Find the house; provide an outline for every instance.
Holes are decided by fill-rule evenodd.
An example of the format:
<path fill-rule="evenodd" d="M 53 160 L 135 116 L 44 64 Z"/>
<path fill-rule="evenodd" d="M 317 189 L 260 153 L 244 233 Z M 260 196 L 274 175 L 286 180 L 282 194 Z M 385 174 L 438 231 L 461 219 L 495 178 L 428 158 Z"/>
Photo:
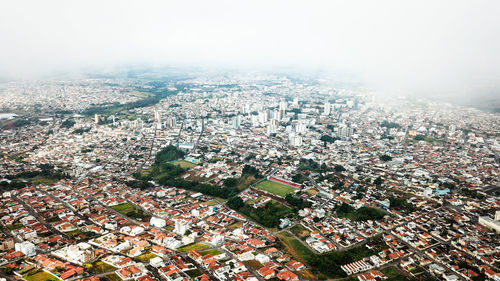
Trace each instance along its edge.
<path fill-rule="evenodd" d="M 281 280 L 290 281 L 297 281 L 299 280 L 298 276 L 294 273 L 286 269 L 283 270 L 279 272 L 278 273 L 276 277 Z"/>
<path fill-rule="evenodd" d="M 258 272 L 263 278 L 267 280 L 268 279 L 273 278 L 275 276 L 275 272 L 274 270 L 267 267 L 263 267 L 259 269 Z"/>
<path fill-rule="evenodd" d="M 295 260 L 292 260 L 287 263 L 286 262 L 286 267 L 290 269 L 290 270 L 297 271 L 302 270 L 306 268 L 304 264 L 300 262 Z"/>

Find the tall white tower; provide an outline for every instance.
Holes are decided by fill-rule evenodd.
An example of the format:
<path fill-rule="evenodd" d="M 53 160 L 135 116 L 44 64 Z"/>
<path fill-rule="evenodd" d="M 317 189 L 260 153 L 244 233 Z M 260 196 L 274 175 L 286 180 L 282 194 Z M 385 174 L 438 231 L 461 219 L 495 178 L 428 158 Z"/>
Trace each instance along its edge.
<path fill-rule="evenodd" d="M 330 104 L 327 100 L 327 102 L 325 102 L 324 107 L 324 115 L 328 115 L 326 116 L 330 115 Z"/>

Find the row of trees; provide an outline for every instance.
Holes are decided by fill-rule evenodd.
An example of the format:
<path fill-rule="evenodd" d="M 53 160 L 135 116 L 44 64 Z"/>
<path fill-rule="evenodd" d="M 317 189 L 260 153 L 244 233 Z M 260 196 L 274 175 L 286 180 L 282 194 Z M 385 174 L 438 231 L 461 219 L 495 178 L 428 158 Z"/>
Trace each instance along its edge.
<path fill-rule="evenodd" d="M 314 271 L 324 274 L 332 278 L 347 277 L 346 273 L 341 269 L 341 265 L 348 264 L 366 257 L 376 254 L 376 250 L 370 250 L 364 246 L 359 246 L 346 251 L 334 251 L 326 253 L 319 255 L 312 255 L 308 257 L 307 263 L 312 267 Z"/>
<path fill-rule="evenodd" d="M 56 181 L 66 178 L 70 178 L 68 174 L 61 170 L 55 169 L 54 165 L 46 164 L 42 164 L 38 166 L 39 170 L 31 171 L 24 171 L 17 174 L 9 175 L 4 176 L 11 182 L 4 181 L 0 182 L 0 187 L 7 189 L 17 189 L 22 188 L 30 184 L 35 183 L 34 180 L 37 179 L 44 179 Z"/>
<path fill-rule="evenodd" d="M 298 197 L 296 197 L 291 194 L 287 194 L 285 197 L 286 202 L 294 207 L 295 212 L 296 211 L 306 208 L 310 208 L 312 205 L 312 203 L 308 201 Z"/>
<path fill-rule="evenodd" d="M 169 145 L 156 154 L 155 162 L 154 166 L 160 165 L 165 162 L 168 162 L 182 158 L 185 156 L 185 152 L 172 145 Z"/>
<path fill-rule="evenodd" d="M 355 221 L 377 220 L 381 220 L 386 214 L 385 212 L 381 210 L 376 208 L 368 207 L 364 206 L 358 209 L 356 209 L 352 206 L 346 203 L 344 203 L 336 208 L 336 212 L 339 217 L 345 217 Z"/>
<path fill-rule="evenodd" d="M 130 102 L 124 104 L 116 103 L 109 105 L 100 105 L 91 107 L 84 111 L 83 113 L 87 115 L 102 114 L 113 114 L 119 111 L 125 111 L 136 108 L 140 108 L 150 106 L 158 103 L 162 99 L 170 95 L 176 94 L 178 91 L 171 91 L 163 89 L 159 89 L 153 88 L 154 89 L 145 88 L 141 88 L 140 91 L 145 92 L 150 92 L 153 96 L 146 97 L 138 101 Z"/>
<path fill-rule="evenodd" d="M 280 223 L 280 219 L 289 213 L 289 209 L 283 206 L 275 204 L 271 202 L 266 203 L 264 206 L 256 208 L 244 203 L 242 199 L 238 196 L 232 196 L 227 202 L 227 206 L 243 214 L 248 217 L 252 218 L 253 220 L 266 227 L 278 227 Z"/>

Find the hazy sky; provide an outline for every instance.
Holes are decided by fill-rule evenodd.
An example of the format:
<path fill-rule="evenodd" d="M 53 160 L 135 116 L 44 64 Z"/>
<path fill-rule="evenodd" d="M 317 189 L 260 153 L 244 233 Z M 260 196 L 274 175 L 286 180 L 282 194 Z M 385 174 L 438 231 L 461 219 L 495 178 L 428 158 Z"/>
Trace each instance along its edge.
<path fill-rule="evenodd" d="M 170 64 L 188 63 L 193 65 L 270 68 L 276 66 L 290 66 L 307 69 L 325 68 L 336 72 L 349 71 L 376 85 L 421 89 L 434 88 L 453 89 L 474 84 L 484 78 L 500 78 L 500 1 L 457 0 L 409 1 L 347 1 L 254 1 L 215 1 L 211 0 L 191 1 L 109 1 L 36 0 L 30 1 L 3 1 L 0 5 L 0 76 L 28 78 L 54 71 L 76 70 L 88 67 L 109 67 L 131 63 Z"/>

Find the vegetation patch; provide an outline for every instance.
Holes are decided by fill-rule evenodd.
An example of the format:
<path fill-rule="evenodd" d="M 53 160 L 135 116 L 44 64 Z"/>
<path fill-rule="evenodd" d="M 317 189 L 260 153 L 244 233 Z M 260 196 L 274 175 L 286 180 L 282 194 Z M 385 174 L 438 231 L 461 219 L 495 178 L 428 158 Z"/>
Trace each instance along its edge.
<path fill-rule="evenodd" d="M 228 226 L 227 228 L 235 230 L 233 229 L 236 229 L 242 227 L 244 222 L 242 221 L 238 221 Z"/>
<path fill-rule="evenodd" d="M 255 270 L 257 270 L 263 267 L 263 266 L 259 261 L 255 260 L 249 260 L 242 262 L 247 266 Z"/>
<path fill-rule="evenodd" d="M 205 255 L 210 254 L 214 256 L 221 254 L 221 252 L 215 249 L 211 249 L 209 250 L 208 250 L 200 252 L 199 253 L 204 256 Z"/>
<path fill-rule="evenodd" d="M 396 267 L 392 266 L 390 267 L 388 267 L 381 270 L 382 273 L 388 277 L 389 278 L 385 280 L 394 281 L 408 281 L 412 280 L 401 273 Z"/>
<path fill-rule="evenodd" d="M 190 270 L 185 272 L 189 277 L 194 278 L 199 276 L 203 274 L 199 269 L 192 269 L 194 270 Z"/>
<path fill-rule="evenodd" d="M 196 164 L 183 160 L 181 160 L 172 162 L 171 163 L 180 167 L 187 170 L 188 169 L 189 169 L 196 166 Z"/>
<path fill-rule="evenodd" d="M 153 253 L 149 252 L 142 254 L 138 256 L 137 255 L 137 259 L 138 259 L 143 262 L 150 262 L 148 261 L 158 256 Z"/>
<path fill-rule="evenodd" d="M 311 232 L 301 224 L 297 224 L 290 228 L 290 231 L 296 236 L 302 239 L 304 239 L 311 235 L 310 234 Z"/>
<path fill-rule="evenodd" d="M 296 272 L 300 277 L 306 280 L 320 280 L 320 274 L 314 274 L 309 270 L 301 270 Z"/>
<path fill-rule="evenodd" d="M 311 250 L 294 237 L 288 232 L 282 232 L 276 235 L 286 248 L 289 253 L 296 259 L 310 266 L 312 274 L 324 274 L 330 278 L 337 278 L 346 277 L 345 272 L 339 267 L 342 265 L 357 261 L 375 254 L 378 252 L 378 249 L 374 250 L 367 249 L 364 245 L 352 248 L 346 251 L 334 251 L 318 255 Z"/>
<path fill-rule="evenodd" d="M 235 187 L 221 186 L 223 187 L 216 186 L 209 184 L 202 183 L 198 181 L 191 181 L 178 177 L 186 172 L 186 170 L 169 162 L 184 157 L 184 152 L 173 146 L 167 146 L 156 155 L 155 162 L 150 172 L 146 174 L 139 172 L 132 174 L 137 180 L 126 182 L 130 187 L 144 189 L 152 186 L 149 181 L 154 180 L 159 184 L 167 186 L 173 186 L 184 189 L 205 194 L 211 196 L 223 198 L 229 198 L 239 193 L 239 190 Z"/>
<path fill-rule="evenodd" d="M 344 217 L 354 221 L 379 220 L 381 220 L 386 214 L 385 212 L 379 209 L 365 206 L 357 209 L 346 203 L 343 203 L 342 205 L 336 208 L 336 212 L 339 217 Z"/>
<path fill-rule="evenodd" d="M 149 217 L 151 217 L 144 212 L 144 211 L 138 208 L 127 202 L 128 203 L 123 203 L 113 206 L 111 206 L 112 209 L 128 217 L 139 220 L 143 220 Z"/>
<path fill-rule="evenodd" d="M 98 261 L 91 264 L 86 264 L 87 268 L 98 274 L 100 274 L 106 272 L 114 271 L 119 269 L 109 264 L 102 261 Z"/>
<path fill-rule="evenodd" d="M 61 280 L 52 275 L 44 271 L 41 271 L 32 275 L 28 275 L 23 277 L 25 280 L 30 281 L 57 281 Z"/>
<path fill-rule="evenodd" d="M 104 277 L 106 280 L 111 281 L 122 281 L 122 279 L 115 273 L 111 273 L 113 274 L 105 275 Z"/>
<path fill-rule="evenodd" d="M 208 248 L 209 247 L 203 244 L 197 243 L 193 243 L 179 248 L 176 250 L 183 252 L 189 252 L 193 250 L 200 250 Z"/>
<path fill-rule="evenodd" d="M 65 233 L 65 234 L 71 237 L 77 236 L 77 235 L 81 234 L 81 230 L 79 229 L 77 229 L 72 231 L 66 232 Z"/>
<path fill-rule="evenodd" d="M 208 206 L 215 206 L 219 204 L 220 203 L 215 200 L 211 200 L 207 202 L 204 203 Z"/>
<path fill-rule="evenodd" d="M 242 214 L 248 218 L 264 226 L 269 228 L 273 228 L 278 227 L 280 223 L 280 219 L 285 217 L 292 212 L 292 210 L 276 201 L 272 201 L 268 202 L 262 207 L 255 208 L 247 204 L 245 204 L 239 196 L 237 196 L 230 198 L 227 203 L 229 207 L 233 209 Z"/>
<path fill-rule="evenodd" d="M 15 230 L 20 228 L 24 226 L 23 224 L 10 224 L 12 225 L 8 225 L 7 228 L 10 230 Z"/>
<path fill-rule="evenodd" d="M 309 248 L 296 239 L 293 235 L 288 232 L 284 231 L 277 235 L 278 239 L 283 243 L 289 253 L 296 259 L 304 263 L 312 259 L 316 255 Z"/>

